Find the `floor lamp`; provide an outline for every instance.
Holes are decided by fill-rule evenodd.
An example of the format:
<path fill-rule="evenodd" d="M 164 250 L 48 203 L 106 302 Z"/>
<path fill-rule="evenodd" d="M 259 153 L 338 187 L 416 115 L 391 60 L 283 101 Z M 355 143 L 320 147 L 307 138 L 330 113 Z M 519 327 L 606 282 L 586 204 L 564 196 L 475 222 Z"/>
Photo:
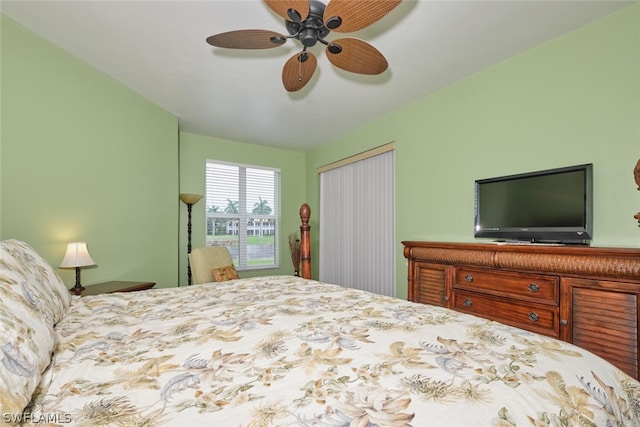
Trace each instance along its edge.
<path fill-rule="evenodd" d="M 187 261 L 188 283 L 189 287 L 192 283 L 192 275 L 191 271 L 188 257 L 191 252 L 192 247 L 191 243 L 192 225 L 191 219 L 192 211 L 192 206 L 198 202 L 203 196 L 198 194 L 181 193 L 179 196 L 180 200 L 187 205 L 188 215 L 188 220 L 187 231 L 188 235 L 187 254 Z"/>

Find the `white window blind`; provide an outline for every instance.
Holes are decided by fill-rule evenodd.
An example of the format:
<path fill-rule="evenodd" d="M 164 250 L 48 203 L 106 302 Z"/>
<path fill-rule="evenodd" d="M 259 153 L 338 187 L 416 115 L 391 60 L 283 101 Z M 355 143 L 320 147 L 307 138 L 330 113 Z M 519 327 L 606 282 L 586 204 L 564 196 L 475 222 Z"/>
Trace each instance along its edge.
<path fill-rule="evenodd" d="M 208 160 L 206 166 L 206 246 L 224 245 L 228 247 L 237 269 L 242 270 L 262 268 L 275 268 L 279 266 L 279 235 L 280 185 L 279 181 L 280 171 L 276 169 Z"/>
<path fill-rule="evenodd" d="M 322 172 L 320 176 L 320 198 L 319 279 L 323 281 L 391 296 L 395 296 L 395 215 L 394 152 L 391 150 L 374 156 Z"/>

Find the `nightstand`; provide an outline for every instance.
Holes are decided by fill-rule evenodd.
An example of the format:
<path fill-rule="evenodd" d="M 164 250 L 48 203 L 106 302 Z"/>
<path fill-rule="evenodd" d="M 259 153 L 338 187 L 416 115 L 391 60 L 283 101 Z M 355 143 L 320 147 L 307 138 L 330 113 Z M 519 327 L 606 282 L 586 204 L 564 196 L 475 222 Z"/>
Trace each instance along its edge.
<path fill-rule="evenodd" d="M 104 293 L 127 292 L 146 290 L 154 287 L 156 283 L 152 282 L 124 281 L 110 281 L 88 286 L 82 291 L 79 294 L 70 289 L 70 292 L 82 296 L 104 294 Z"/>

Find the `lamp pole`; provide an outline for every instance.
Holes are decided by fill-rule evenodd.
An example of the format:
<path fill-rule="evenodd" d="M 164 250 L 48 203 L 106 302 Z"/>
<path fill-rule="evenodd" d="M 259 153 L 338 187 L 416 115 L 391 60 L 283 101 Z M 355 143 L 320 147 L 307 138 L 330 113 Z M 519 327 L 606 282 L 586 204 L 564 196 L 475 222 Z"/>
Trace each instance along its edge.
<path fill-rule="evenodd" d="M 189 261 L 189 255 L 191 252 L 192 246 L 191 242 L 192 228 L 192 209 L 193 205 L 197 203 L 203 196 L 196 194 L 184 194 L 184 193 L 179 196 L 181 201 L 183 201 L 187 206 L 188 217 L 187 230 L 187 236 L 188 240 L 187 247 L 187 263 L 188 285 L 189 287 L 192 283 L 192 274 Z"/>
<path fill-rule="evenodd" d="M 187 204 L 188 216 L 188 220 L 187 229 L 188 235 L 187 254 L 189 255 L 191 252 L 192 246 L 191 242 L 192 226 L 191 218 L 192 214 L 192 210 L 193 204 L 189 203 Z M 190 266 L 189 260 L 187 257 L 187 259 L 188 286 L 192 285 L 192 274 Z"/>

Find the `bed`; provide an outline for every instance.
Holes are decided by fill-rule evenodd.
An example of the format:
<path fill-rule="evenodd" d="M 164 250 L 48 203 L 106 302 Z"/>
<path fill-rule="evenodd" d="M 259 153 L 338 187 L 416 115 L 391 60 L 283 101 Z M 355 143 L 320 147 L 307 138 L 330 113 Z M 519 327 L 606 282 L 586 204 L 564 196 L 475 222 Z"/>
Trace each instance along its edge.
<path fill-rule="evenodd" d="M 52 267 L 25 242 L 5 239 L 0 245 L 0 423 L 90 426 L 203 426 L 640 426 L 640 383 L 606 361 L 571 344 L 440 307 L 410 302 L 294 276 L 269 276 L 182 287 L 81 297 L 71 296 Z M 303 245 L 303 259 L 309 253 Z"/>

